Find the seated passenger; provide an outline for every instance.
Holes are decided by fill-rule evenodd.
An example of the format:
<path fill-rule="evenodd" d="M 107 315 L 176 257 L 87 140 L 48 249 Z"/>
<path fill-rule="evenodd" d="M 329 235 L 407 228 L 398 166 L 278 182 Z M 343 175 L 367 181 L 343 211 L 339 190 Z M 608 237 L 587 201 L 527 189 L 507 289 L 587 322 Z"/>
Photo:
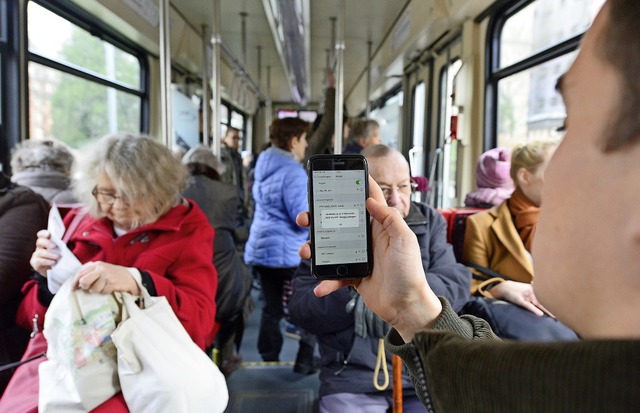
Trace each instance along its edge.
<path fill-rule="evenodd" d="M 0 173 L 0 366 L 19 360 L 25 350 L 29 337 L 30 330 L 18 327 L 15 321 L 16 313 L 22 296 L 20 289 L 29 278 L 31 274 L 29 259 L 39 230 L 47 225 L 49 205 L 43 197 L 26 187 L 19 186 L 11 182 L 8 176 Z M 0 373 L 0 394 L 1 396 L 14 370 L 8 370 Z"/>
<path fill-rule="evenodd" d="M 372 119 L 358 119 L 353 124 L 350 130 L 349 140 L 343 150 L 343 154 L 359 154 L 363 149 L 372 145 L 381 144 L 382 142 L 380 134 L 380 128 L 378 122 Z"/>
<path fill-rule="evenodd" d="M 289 310 L 292 321 L 304 329 L 317 335 L 321 357 L 320 412 L 386 412 L 392 404 L 392 388 L 380 390 L 374 386 L 374 379 L 381 384 L 383 379 L 374 376 L 378 351 L 379 341 L 389 329 L 389 325 L 370 311 L 354 289 L 343 289 L 321 299 L 314 295 L 314 288 L 320 283 L 311 275 L 309 260 L 303 260 L 293 281 L 293 294 L 290 299 Z M 467 268 L 456 262 L 451 246 L 446 243 L 446 224 L 443 217 L 431 207 L 411 201 L 412 185 L 408 163 L 400 152 L 385 145 L 373 145 L 362 151 L 369 164 L 369 173 L 381 187 L 388 205 L 398 210 L 417 238 L 422 260 L 422 269 L 429 284 L 438 294 L 448 298 L 459 311 L 468 300 L 471 275 Z M 416 396 L 407 372 L 403 376 L 404 399 L 403 406 L 405 412 L 425 412 L 424 408 Z M 387 353 L 388 371 L 392 371 L 391 356 Z"/>
<path fill-rule="evenodd" d="M 640 32 L 637 27 L 640 5 L 636 0 L 607 0 L 584 38 L 576 59 L 558 88 L 567 107 L 568 120 L 566 134 L 551 162 L 546 175 L 544 207 L 533 249 L 536 266 L 535 291 L 543 303 L 583 337 L 582 341 L 566 343 L 516 343 L 499 341 L 483 320 L 454 314 L 446 300 L 438 298 L 422 275 L 418 245 L 397 212 L 385 206 L 381 191 L 373 183 L 367 207 L 373 218 L 374 267 L 371 277 L 340 282 L 324 281 L 314 291 L 320 298 L 346 285 L 355 287 L 371 309 L 394 326 L 385 339 L 390 351 L 399 355 L 410 370 L 416 389 L 425 405 L 436 412 L 634 412 L 639 410 L 640 395 L 633 383 L 640 381 L 640 283 L 638 277 L 640 254 L 640 223 L 637 212 L 640 202 L 638 166 L 640 162 L 640 124 L 639 111 Z M 302 258 L 310 258 L 311 247 L 305 243 L 300 250 Z M 309 214 L 301 214 L 296 222 L 308 225 Z"/>
<path fill-rule="evenodd" d="M 533 265 L 531 257 L 531 246 L 534 236 L 541 204 L 545 170 L 558 144 L 551 141 L 536 141 L 515 148 L 512 153 L 510 174 L 516 188 L 511 197 L 492 209 L 472 215 L 467 219 L 463 253 L 463 261 L 493 270 L 508 277 L 510 282 L 498 277 L 489 277 L 484 283 L 474 279 L 472 293 L 507 301 L 521 306 L 538 315 L 543 315 L 543 309 L 537 301 L 531 285 L 533 277 Z M 476 269 L 471 270 L 480 277 L 487 276 Z"/>
<path fill-rule="evenodd" d="M 533 239 L 540 209 L 545 170 L 558 144 L 550 141 L 537 141 L 515 148 L 511 160 L 511 176 L 516 185 L 516 189 L 508 200 L 489 210 L 470 215 L 466 222 L 466 231 L 463 250 L 463 262 L 471 267 L 474 274 L 471 292 L 475 295 L 461 312 L 483 318 L 490 323 L 494 332 L 502 338 L 539 341 L 560 341 L 577 339 L 575 333 L 559 322 L 539 303 L 533 291 L 533 265 L 531 257 L 531 243 Z"/>
<path fill-rule="evenodd" d="M 465 202 L 465 206 L 469 207 L 484 208 L 489 208 L 498 205 L 508 198 L 509 198 L 514 189 L 513 181 L 510 176 L 510 170 L 511 148 L 493 148 L 483 153 L 479 159 L 476 168 L 476 181 L 477 189 L 466 195 Z"/>
<path fill-rule="evenodd" d="M 204 212 L 215 231 L 213 261 L 218 274 L 218 289 L 216 297 L 216 320 L 222 324 L 216 338 L 215 347 L 219 353 L 220 370 L 227 376 L 240 367 L 241 358 L 237 351 L 240 347 L 244 330 L 244 311 L 251 286 L 251 279 L 236 247 L 237 242 L 234 238 L 234 234 L 242 221 L 242 203 L 235 186 L 220 181 L 220 169 L 224 168 L 210 149 L 203 145 L 189 149 L 182 161 L 187 167 L 191 175 L 183 195 L 195 201 Z"/>
<path fill-rule="evenodd" d="M 75 274 L 69 274 L 77 288 L 96 294 L 110 294 L 117 291 L 140 295 L 139 282 L 154 296 L 164 296 L 194 342 L 204 350 L 215 322 L 215 298 L 217 286 L 217 274 L 212 262 L 213 252 L 213 230 L 199 207 L 181 196 L 187 177 L 186 170 L 167 148 L 148 137 L 124 135 L 105 136 L 83 150 L 83 157 L 77 159 L 74 176 L 74 189 L 78 197 L 89 210 L 70 237 L 67 245 L 84 266 Z M 41 330 L 48 305 L 53 297 L 47 286 L 47 271 L 60 259 L 48 230 L 40 230 L 30 262 L 36 274 L 23 288 L 25 295 L 17 317 L 29 330 L 35 314 L 39 315 L 38 323 Z M 0 411 L 14 411 L 12 394 L 28 399 L 31 411 L 36 411 L 38 405 L 39 377 L 27 373 L 44 359 L 40 359 L 18 367 L 0 403 Z M 122 393 L 118 393 L 93 411 L 128 412 Z M 72 210 L 64 217 L 67 228 L 80 211 Z M 14 380 L 16 386 L 28 389 L 29 393 L 11 391 Z M 45 340 L 42 334 L 37 334 L 34 339 Z"/>
<path fill-rule="evenodd" d="M 49 203 L 70 204 L 77 203 L 77 199 L 70 187 L 71 182 L 70 175 L 74 160 L 74 156 L 64 144 L 51 140 L 41 140 L 29 139 L 17 145 L 12 152 L 11 165 L 13 174 L 11 180 L 16 183 L 30 188 L 44 197 Z"/>

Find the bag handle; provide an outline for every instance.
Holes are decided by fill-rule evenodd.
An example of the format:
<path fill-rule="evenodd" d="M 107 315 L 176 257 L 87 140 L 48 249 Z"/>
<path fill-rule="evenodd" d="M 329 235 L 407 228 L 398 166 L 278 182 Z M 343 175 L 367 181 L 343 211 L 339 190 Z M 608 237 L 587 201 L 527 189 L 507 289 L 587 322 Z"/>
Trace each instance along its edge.
<path fill-rule="evenodd" d="M 121 317 L 123 321 L 131 317 L 132 314 L 137 313 L 142 309 L 148 307 L 151 302 L 151 296 L 146 288 L 138 280 L 134 278 L 140 290 L 140 305 L 137 304 L 135 296 L 127 292 L 114 292 L 116 299 L 123 304 L 122 309 L 122 315 Z"/>
<path fill-rule="evenodd" d="M 500 278 L 509 281 L 513 280 L 509 277 L 491 269 L 471 262 L 465 262 L 462 264 L 473 268 L 483 273 L 484 275 L 473 273 L 473 278 L 479 280 L 484 281 L 488 280 L 492 278 Z"/>

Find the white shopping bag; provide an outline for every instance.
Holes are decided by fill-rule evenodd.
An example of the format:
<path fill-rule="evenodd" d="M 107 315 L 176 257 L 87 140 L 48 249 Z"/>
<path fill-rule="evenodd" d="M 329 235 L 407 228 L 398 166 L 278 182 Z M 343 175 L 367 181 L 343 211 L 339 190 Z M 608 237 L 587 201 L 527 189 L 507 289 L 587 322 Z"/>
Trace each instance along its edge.
<path fill-rule="evenodd" d="M 43 333 L 48 343 L 47 358 L 39 367 L 39 412 L 71 412 L 90 411 L 120 391 L 117 373 L 116 349 L 111 339 L 111 335 L 120 319 L 120 307 L 113 295 L 92 294 L 81 290 L 71 291 L 72 278 L 68 278 L 62 285 L 53 299 L 46 313 Z"/>
<path fill-rule="evenodd" d="M 174 313 L 165 297 L 151 297 L 145 288 L 141 287 L 143 308 L 138 307 L 133 296 L 127 293 L 117 294 L 123 301 L 122 321 L 112 336 L 118 355 L 118 373 L 124 398 L 130 411 L 138 413 L 174 413 L 223 412 L 227 405 L 229 396 L 224 376 L 213 362 L 192 340 Z"/>

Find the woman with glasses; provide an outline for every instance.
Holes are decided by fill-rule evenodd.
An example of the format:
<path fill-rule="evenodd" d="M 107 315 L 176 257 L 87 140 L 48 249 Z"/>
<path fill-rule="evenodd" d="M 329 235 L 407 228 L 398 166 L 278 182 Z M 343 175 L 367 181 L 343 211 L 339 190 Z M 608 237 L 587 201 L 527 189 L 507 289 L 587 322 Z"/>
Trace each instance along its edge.
<path fill-rule="evenodd" d="M 187 170 L 166 147 L 145 136 L 113 135 L 98 140 L 78 157 L 74 173 L 74 190 L 88 212 L 77 226 L 67 242 L 68 247 L 83 265 L 76 274 L 68 274 L 74 287 L 95 294 L 110 294 L 117 291 L 140 295 L 140 284 L 153 296 L 164 296 L 195 343 L 204 350 L 211 342 L 216 310 L 217 273 L 212 263 L 214 231 L 202 211 L 192 202 L 180 196 L 187 179 Z M 26 295 L 17 318 L 29 322 L 37 313 L 40 329 L 53 294 L 47 288 L 47 271 L 53 267 L 60 258 L 48 230 L 40 230 L 31 262 L 37 276 L 22 288 Z M 127 411 L 123 396 L 119 393 L 93 411 Z M 32 405 L 35 410 L 38 405 L 38 376 L 25 378 L 32 381 L 33 396 Z M 82 211 L 73 210 L 65 216 L 65 225 L 72 230 L 71 224 Z"/>

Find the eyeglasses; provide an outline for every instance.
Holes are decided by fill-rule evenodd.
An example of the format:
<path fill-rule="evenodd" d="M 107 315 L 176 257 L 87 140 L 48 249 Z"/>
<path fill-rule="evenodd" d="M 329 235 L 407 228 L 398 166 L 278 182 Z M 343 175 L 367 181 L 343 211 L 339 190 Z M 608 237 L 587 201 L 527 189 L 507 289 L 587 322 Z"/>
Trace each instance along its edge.
<path fill-rule="evenodd" d="M 411 181 L 411 182 L 404 184 L 396 186 L 392 186 L 382 185 L 380 187 L 385 197 L 387 197 L 391 195 L 394 189 L 397 189 L 401 193 L 409 195 L 417 189 L 418 185 L 416 182 Z"/>
<path fill-rule="evenodd" d="M 109 193 L 99 191 L 95 186 L 91 193 L 96 199 L 100 204 L 109 205 L 113 205 L 118 198 L 122 204 L 128 204 L 126 198 Z"/>

